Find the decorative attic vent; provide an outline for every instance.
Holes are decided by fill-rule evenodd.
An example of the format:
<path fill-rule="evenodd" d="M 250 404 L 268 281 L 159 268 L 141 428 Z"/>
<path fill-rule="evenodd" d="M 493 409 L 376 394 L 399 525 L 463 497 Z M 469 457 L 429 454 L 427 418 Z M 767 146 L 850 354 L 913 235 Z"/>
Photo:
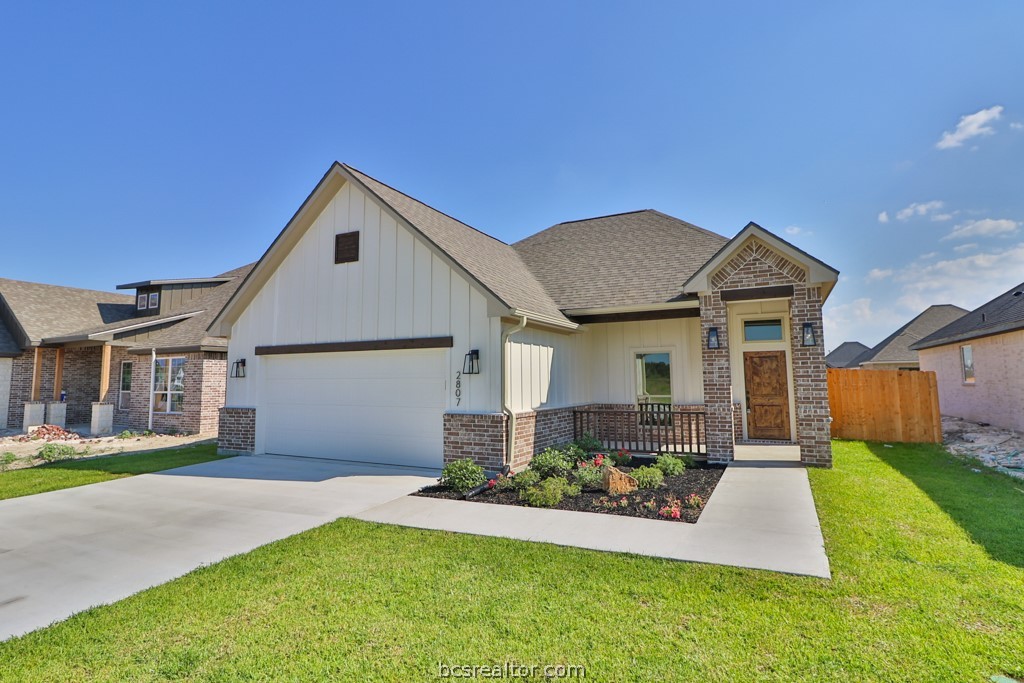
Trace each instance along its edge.
<path fill-rule="evenodd" d="M 335 263 L 338 264 L 351 262 L 355 262 L 359 260 L 359 231 L 339 234 L 335 235 Z"/>

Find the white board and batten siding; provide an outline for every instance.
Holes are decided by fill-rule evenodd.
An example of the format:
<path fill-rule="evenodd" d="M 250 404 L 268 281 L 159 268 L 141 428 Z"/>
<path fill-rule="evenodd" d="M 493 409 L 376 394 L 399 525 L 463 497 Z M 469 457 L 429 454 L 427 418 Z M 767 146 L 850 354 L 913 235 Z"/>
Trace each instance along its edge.
<path fill-rule="evenodd" d="M 669 352 L 673 403 L 698 404 L 703 402 L 703 385 L 700 326 L 698 317 L 663 320 L 597 324 L 589 325 L 585 336 L 588 342 L 588 374 L 590 378 L 590 400 L 596 403 L 630 404 L 636 401 L 636 377 L 635 354 L 643 352 Z"/>
<path fill-rule="evenodd" d="M 227 406 L 266 406 L 266 383 L 271 376 L 264 366 L 283 361 L 277 356 L 255 356 L 256 346 L 453 336 L 454 348 L 432 351 L 431 365 L 441 365 L 437 380 L 443 383 L 443 411 L 492 412 L 500 410 L 500 318 L 488 317 L 488 300 L 483 292 L 438 256 L 425 241 L 399 223 L 359 188 L 347 183 L 342 186 L 233 325 L 229 345 L 229 359 L 246 358 L 249 366 L 248 378 L 228 380 Z M 334 264 L 334 235 L 354 231 L 360 232 L 359 261 L 351 263 Z M 481 374 L 456 380 L 467 351 L 480 349 Z M 263 452 L 266 436 L 265 420 L 257 420 L 257 452 Z M 366 352 L 382 358 L 416 357 L 415 353 L 396 351 Z M 301 354 L 296 357 L 353 355 L 349 354 Z"/>
<path fill-rule="evenodd" d="M 515 412 L 574 406 L 589 402 L 589 375 L 586 358 L 587 354 L 587 334 L 566 334 L 528 327 L 510 337 L 508 352 L 510 407 Z"/>

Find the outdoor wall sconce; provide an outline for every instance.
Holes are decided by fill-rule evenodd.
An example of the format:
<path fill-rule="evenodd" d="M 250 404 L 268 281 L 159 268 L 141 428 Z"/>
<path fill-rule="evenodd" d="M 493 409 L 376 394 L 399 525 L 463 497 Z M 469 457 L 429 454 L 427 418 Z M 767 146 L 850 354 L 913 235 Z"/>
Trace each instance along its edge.
<path fill-rule="evenodd" d="M 802 346 L 807 347 L 816 346 L 816 336 L 812 323 L 806 322 L 808 323 L 803 323 L 802 330 Z"/>
<path fill-rule="evenodd" d="M 707 349 L 721 349 L 718 328 L 716 327 L 711 327 L 708 329 L 707 342 Z"/>
<path fill-rule="evenodd" d="M 230 378 L 244 378 L 246 375 L 245 371 L 246 361 L 244 358 L 233 362 L 230 374 Z"/>
<path fill-rule="evenodd" d="M 472 350 L 466 354 L 464 359 L 463 374 L 466 375 L 471 375 L 480 374 L 479 350 Z"/>

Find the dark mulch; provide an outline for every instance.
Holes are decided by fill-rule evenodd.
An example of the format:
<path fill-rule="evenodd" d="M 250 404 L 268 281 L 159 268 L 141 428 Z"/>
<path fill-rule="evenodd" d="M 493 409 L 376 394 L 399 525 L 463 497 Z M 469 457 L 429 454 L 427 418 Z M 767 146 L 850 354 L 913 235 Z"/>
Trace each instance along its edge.
<path fill-rule="evenodd" d="M 682 475 L 666 477 L 662 486 L 653 490 L 639 490 L 625 496 L 627 502 L 625 507 L 611 507 L 611 502 L 620 503 L 624 496 L 611 497 L 604 491 L 585 490 L 577 497 L 566 497 L 553 509 L 588 512 L 693 523 L 697 521 L 703 509 L 683 508 L 680 519 L 667 519 L 659 515 L 659 511 L 673 499 L 682 501 L 691 494 L 698 494 L 706 504 L 725 471 L 725 467 L 698 463 L 687 469 Z M 486 490 L 468 500 L 472 502 L 524 506 L 516 491 L 504 491 Z M 463 499 L 462 495 L 435 484 L 412 495 L 448 499 Z M 620 470 L 628 473 L 632 468 L 621 466 Z M 651 499 L 655 505 L 650 506 Z"/>

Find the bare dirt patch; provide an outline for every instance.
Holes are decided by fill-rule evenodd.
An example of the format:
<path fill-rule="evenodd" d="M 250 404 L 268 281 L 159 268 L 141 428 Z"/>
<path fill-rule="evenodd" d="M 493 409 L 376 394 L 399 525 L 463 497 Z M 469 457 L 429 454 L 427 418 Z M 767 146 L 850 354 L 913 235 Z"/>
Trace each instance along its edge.
<path fill-rule="evenodd" d="M 943 441 L 948 450 L 954 454 L 973 458 L 985 465 L 1019 479 L 1024 479 L 1024 433 L 997 427 L 988 424 L 968 421 L 961 418 L 942 416 Z"/>
<path fill-rule="evenodd" d="M 0 462 L 5 471 L 35 466 L 45 461 L 37 455 L 49 443 L 68 446 L 74 449 L 74 454 L 66 459 L 73 459 L 103 455 L 115 455 L 145 452 L 192 445 L 212 440 L 210 436 L 151 434 L 136 433 L 129 436 L 112 435 L 96 437 L 45 424 L 32 434 L 26 434 L 9 430 L 0 430 Z"/>

